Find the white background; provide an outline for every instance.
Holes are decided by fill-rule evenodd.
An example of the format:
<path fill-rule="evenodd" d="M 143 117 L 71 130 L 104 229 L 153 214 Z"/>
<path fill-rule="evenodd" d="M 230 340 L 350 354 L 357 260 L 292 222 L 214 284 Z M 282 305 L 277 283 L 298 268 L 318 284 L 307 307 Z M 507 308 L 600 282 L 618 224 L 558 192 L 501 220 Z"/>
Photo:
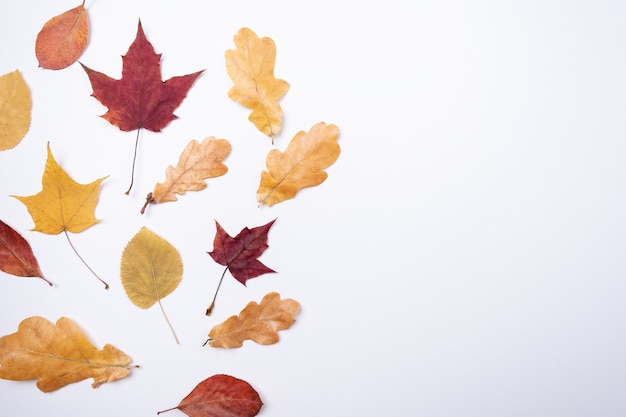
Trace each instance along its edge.
<path fill-rule="evenodd" d="M 3 1 L 0 16 L 0 75 L 19 69 L 33 92 L 32 128 L 19 147 L 0 153 L 0 218 L 28 239 L 52 288 L 39 279 L 23 279 L 0 273 L 0 335 L 13 333 L 22 319 L 39 314 L 53 321 L 63 316 L 73 319 L 99 348 L 109 342 L 129 354 L 140 367 L 127 378 L 92 390 L 88 380 L 43 395 L 32 382 L 0 381 L 0 414 L 8 416 L 147 416 L 176 405 L 199 381 L 221 372 L 249 381 L 263 397 L 262 416 L 626 416 L 625 258 L 626 242 L 626 100 L 626 3 L 619 1 L 399 1 L 363 2 L 86 0 L 91 26 L 90 42 L 80 61 L 117 79 L 121 74 L 121 58 L 135 38 L 138 18 L 162 60 L 163 79 L 206 69 L 175 113 L 180 117 L 159 133 L 141 132 L 136 182 L 130 197 L 124 195 L 129 180 L 135 132 L 122 132 L 98 116 L 107 111 L 94 97 L 87 76 L 78 64 L 57 72 L 37 68 L 33 42 L 44 21 L 79 4 L 72 1 Z M 255 193 L 271 143 L 247 121 L 248 111 L 226 97 L 231 84 L 224 66 L 224 51 L 234 48 L 233 36 L 244 25 L 277 44 L 276 76 L 292 84 L 281 104 L 285 112 L 284 129 L 274 145 L 283 150 L 293 135 L 322 121 L 339 125 L 342 153 L 323 184 L 271 208 L 257 208 Z M 25 207 L 10 195 L 33 195 L 40 190 L 48 140 L 59 165 L 82 184 L 107 175 L 95 214 L 102 222 L 70 238 L 81 254 L 111 286 L 108 292 L 84 268 L 63 237 L 32 232 L 33 223 Z M 157 306 L 143 311 L 129 302 L 119 280 L 120 255 L 128 240 L 144 225 L 168 240 L 180 251 L 185 269 L 182 285 L 162 302 L 182 343 L 177 346 Z M 303 305 L 296 322 L 275 345 L 261 346 L 249 341 L 240 349 L 224 350 L 202 347 L 210 328 L 272 290 Z M 145 198 L 190 140 L 211 136 L 228 139 L 234 148 L 226 161 L 229 174 L 208 181 L 208 189 L 180 196 L 179 202 L 150 206 L 146 215 L 138 214 Z M 203 316 L 223 268 L 210 259 L 216 219 L 232 235 L 277 218 L 261 261 L 278 271 L 249 281 L 247 288 L 226 275 L 213 317 Z"/>

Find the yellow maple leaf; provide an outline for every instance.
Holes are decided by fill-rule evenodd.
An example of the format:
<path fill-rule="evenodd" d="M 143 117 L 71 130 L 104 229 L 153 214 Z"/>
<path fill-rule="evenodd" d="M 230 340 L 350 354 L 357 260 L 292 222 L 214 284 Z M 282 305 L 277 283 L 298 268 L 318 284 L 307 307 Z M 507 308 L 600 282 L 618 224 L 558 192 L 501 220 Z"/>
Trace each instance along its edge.
<path fill-rule="evenodd" d="M 201 142 L 192 139 L 180 155 L 176 168 L 170 165 L 167 169 L 165 182 L 156 184 L 153 191 L 147 195 L 146 202 L 141 211 L 142 215 L 149 204 L 177 201 L 176 193 L 181 195 L 188 191 L 199 191 L 207 187 L 205 179 L 222 176 L 227 173 L 228 169 L 222 162 L 231 151 L 231 144 L 226 140 L 209 136 Z"/>
<path fill-rule="evenodd" d="M 88 184 L 81 184 L 73 180 L 58 164 L 54 158 L 48 142 L 47 149 L 47 159 L 42 179 L 42 190 L 37 194 L 30 196 L 13 196 L 25 205 L 35 224 L 32 230 L 47 234 L 54 235 L 64 232 L 70 244 L 85 266 L 108 288 L 108 284 L 101 279 L 86 263 L 76 250 L 69 239 L 68 232 L 78 233 L 99 222 L 95 217 L 95 208 L 97 204 L 99 191 L 101 182 L 108 177 L 103 177 Z"/>
<path fill-rule="evenodd" d="M 38 379 L 36 386 L 43 392 L 49 392 L 88 378 L 93 378 L 92 388 L 96 388 L 103 383 L 116 381 L 129 375 L 131 367 L 136 369 L 137 365 L 130 365 L 131 361 L 130 357 L 110 344 L 106 344 L 102 350 L 98 350 L 86 337 L 77 325 L 69 319 L 64 317 L 60 318 L 55 325 L 42 317 L 36 316 L 25 319 L 21 322 L 16 333 L 9 334 L 0 338 L 0 378 L 9 380 L 20 381 Z"/>
<path fill-rule="evenodd" d="M 295 197 L 296 193 L 302 188 L 316 186 L 322 183 L 329 175 L 323 170 L 333 164 L 339 156 L 340 148 L 337 142 L 339 135 L 339 130 L 337 126 L 320 122 L 313 126 L 308 133 L 301 131 L 296 134 L 289 144 L 284 153 L 275 148 L 268 153 L 266 160 L 267 171 L 261 172 L 261 180 L 257 192 L 257 201 L 262 205 L 270 206 Z"/>
<path fill-rule="evenodd" d="M 294 317 L 300 309 L 300 304 L 292 299 L 281 299 L 279 294 L 274 291 L 264 296 L 260 303 L 251 302 L 240 312 L 239 316 L 233 315 L 224 322 L 213 327 L 209 334 L 208 344 L 213 347 L 230 348 L 237 348 L 242 346 L 245 340 L 251 340 L 264 345 L 273 344 L 279 341 L 278 331 L 288 329 L 295 321 Z"/>
<path fill-rule="evenodd" d="M 236 49 L 225 51 L 227 72 L 235 85 L 228 92 L 229 97 L 240 104 L 252 110 L 249 119 L 260 131 L 272 138 L 279 133 L 282 123 L 282 110 L 277 101 L 289 90 L 289 83 L 274 76 L 274 71 L 276 56 L 276 49 L 274 41 L 267 37 L 259 38 L 250 28 L 241 28 L 234 38 Z"/>
<path fill-rule="evenodd" d="M 0 76 L 0 151 L 11 149 L 20 143 L 30 128 L 32 103 L 29 89 L 20 72 L 16 70 L 13 72 Z"/>
<path fill-rule="evenodd" d="M 170 243 L 147 228 L 143 226 L 138 233 L 131 239 L 123 251 L 120 269 L 122 284 L 130 300 L 137 306 L 143 309 L 148 309 L 157 302 L 172 332 L 177 343 L 179 343 L 178 339 L 161 303 L 161 299 L 172 293 L 178 286 L 182 280 L 183 268 L 182 260 L 179 253 Z"/>

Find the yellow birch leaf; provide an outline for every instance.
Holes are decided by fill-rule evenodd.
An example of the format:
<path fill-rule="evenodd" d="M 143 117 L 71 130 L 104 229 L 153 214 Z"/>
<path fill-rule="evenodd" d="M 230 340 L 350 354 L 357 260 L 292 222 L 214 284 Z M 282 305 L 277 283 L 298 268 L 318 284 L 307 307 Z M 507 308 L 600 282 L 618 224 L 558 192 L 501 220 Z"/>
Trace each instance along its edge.
<path fill-rule="evenodd" d="M 20 72 L 16 70 L 13 72 L 0 76 L 0 151 L 11 149 L 20 143 L 30 128 L 32 103 L 29 89 Z"/>
<path fill-rule="evenodd" d="M 260 303 L 250 302 L 241 312 L 238 316 L 232 316 L 222 323 L 213 327 L 209 334 L 208 344 L 213 347 L 230 348 L 237 348 L 242 346 L 245 340 L 251 340 L 263 345 L 273 344 L 279 341 L 278 331 L 288 329 L 295 321 L 294 317 L 300 309 L 300 305 L 297 301 L 290 299 L 281 299 L 279 294 L 274 291 L 264 296 Z"/>
<path fill-rule="evenodd" d="M 138 233 L 131 239 L 123 251 L 120 269 L 120 273 L 122 284 L 130 300 L 137 306 L 143 309 L 148 309 L 157 302 L 178 344 L 178 339 L 168 318 L 162 306 L 161 299 L 172 293 L 178 286 L 182 280 L 183 268 L 182 260 L 179 253 L 170 243 L 147 228 L 143 226 Z"/>
<path fill-rule="evenodd" d="M 282 110 L 277 101 L 289 90 L 289 83 L 274 76 L 274 71 L 276 56 L 276 49 L 274 41 L 267 37 L 259 38 L 250 28 L 241 28 L 234 38 L 236 49 L 225 51 L 227 73 L 235 85 L 228 92 L 229 97 L 240 104 L 252 110 L 249 119 L 260 131 L 272 138 L 279 133 L 282 123 Z"/>
<path fill-rule="evenodd" d="M 284 153 L 276 149 L 271 150 L 268 154 L 266 160 L 267 171 L 261 172 L 261 180 L 257 192 L 257 201 L 262 205 L 270 206 L 295 197 L 296 193 L 302 188 L 316 186 L 322 183 L 327 177 L 327 173 L 323 170 L 335 162 L 339 155 L 340 148 L 337 142 L 339 135 L 339 130 L 337 126 L 320 122 L 313 126 L 308 133 L 301 131 L 294 136 Z"/>
<path fill-rule="evenodd" d="M 227 173 L 228 169 L 222 162 L 231 151 L 231 144 L 226 140 L 209 136 L 201 142 L 192 139 L 180 155 L 176 168 L 170 165 L 167 169 L 165 182 L 156 184 L 153 191 L 147 195 L 146 202 L 141 211 L 142 215 L 149 204 L 177 201 L 176 193 L 181 195 L 188 191 L 199 191 L 207 187 L 205 179 L 222 176 Z"/>
<path fill-rule="evenodd" d="M 92 387 L 96 388 L 103 383 L 116 381 L 129 375 L 131 367 L 136 369 L 137 365 L 130 365 L 131 361 L 130 357 L 110 344 L 106 344 L 102 350 L 98 350 L 87 338 L 77 325 L 68 318 L 61 317 L 55 325 L 42 317 L 35 316 L 26 319 L 21 322 L 16 333 L 9 334 L 0 338 L 0 378 L 17 381 L 37 379 L 37 387 L 44 392 L 51 392 L 72 383 L 78 382 L 93 377 Z"/>

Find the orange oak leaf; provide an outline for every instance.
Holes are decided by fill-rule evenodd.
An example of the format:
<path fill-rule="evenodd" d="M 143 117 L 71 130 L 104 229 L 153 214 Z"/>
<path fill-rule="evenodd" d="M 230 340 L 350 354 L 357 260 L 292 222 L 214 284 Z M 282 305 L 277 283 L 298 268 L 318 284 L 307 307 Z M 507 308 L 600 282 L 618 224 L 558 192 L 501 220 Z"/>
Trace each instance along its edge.
<path fill-rule="evenodd" d="M 30 245 L 19 233 L 2 221 L 0 219 L 0 270 L 12 275 L 23 277 L 37 277 L 42 279 L 52 286 L 53 284 L 44 277 L 41 271 L 37 260 Z"/>
<path fill-rule="evenodd" d="M 284 152 L 274 149 L 269 152 L 266 159 L 267 171 L 263 171 L 257 193 L 257 200 L 260 205 L 270 206 L 295 197 L 300 189 L 319 185 L 329 176 L 324 170 L 336 161 L 340 152 L 340 148 L 337 142 L 339 135 L 339 130 L 337 126 L 321 122 L 314 125 L 308 133 L 301 131 L 295 135 Z"/>
<path fill-rule="evenodd" d="M 246 381 L 228 375 L 218 374 L 210 377 L 198 384 L 180 403 L 177 407 L 157 412 L 157 415 L 171 410 L 178 409 L 191 417 L 252 417 L 258 414 L 263 404 L 257 391 Z"/>
<path fill-rule="evenodd" d="M 24 320 L 19 324 L 17 332 L 4 336 L 0 340 L 0 378 L 17 381 L 37 379 L 37 387 L 44 392 L 51 392 L 72 383 L 78 382 L 93 377 L 92 387 L 96 388 L 103 383 L 116 381 L 129 375 L 131 368 L 139 367 L 131 364 L 131 357 L 108 343 L 99 351 L 87 338 L 77 325 L 68 318 L 62 317 L 54 325 L 43 317 L 35 316 Z"/>
<path fill-rule="evenodd" d="M 122 58 L 122 77 L 118 81 L 100 72 L 91 69 L 81 63 L 89 78 L 93 89 L 93 96 L 109 109 L 102 117 L 123 131 L 138 130 L 135 145 L 135 155 L 136 155 L 139 133 L 142 128 L 158 133 L 173 120 L 178 117 L 172 113 L 182 103 L 193 83 L 203 71 L 170 78 L 166 81 L 162 81 L 161 68 L 160 64 L 161 54 L 156 54 L 152 45 L 147 39 L 144 33 L 140 20 L 136 37 L 127 52 Z M 131 183 L 127 195 L 132 185 L 132 178 Z"/>
<path fill-rule="evenodd" d="M 230 270 L 232 275 L 236 280 L 245 285 L 248 279 L 254 278 L 266 273 L 273 273 L 275 271 L 267 267 L 257 259 L 268 247 L 267 242 L 267 236 L 270 228 L 274 224 L 275 220 L 273 220 L 267 224 L 250 229 L 246 227 L 240 231 L 238 235 L 233 238 L 222 228 L 220 224 L 216 221 L 216 234 L 214 240 L 214 249 L 209 254 L 217 263 L 226 266 L 219 281 L 213 300 L 206 312 L 206 315 L 211 315 L 215 302 L 216 297 L 224 277 L 227 270 Z"/>
<path fill-rule="evenodd" d="M 295 321 L 294 316 L 300 311 L 300 304 L 292 299 L 281 299 L 279 294 L 273 291 L 264 296 L 260 303 L 251 302 L 240 312 L 239 316 L 233 315 L 224 322 L 213 327 L 209 334 L 208 344 L 212 347 L 221 348 L 240 348 L 245 340 L 252 340 L 260 344 L 265 345 L 277 343 L 279 339 L 278 331 L 288 329 Z"/>
<path fill-rule="evenodd" d="M 25 205 L 35 224 L 32 230 L 51 235 L 55 235 L 63 232 L 73 250 L 92 274 L 108 288 L 108 284 L 99 277 L 89 266 L 78 253 L 70 240 L 68 232 L 79 233 L 99 222 L 95 217 L 95 209 L 97 202 L 101 183 L 108 177 L 103 177 L 88 184 L 81 184 L 73 180 L 58 164 L 54 158 L 48 142 L 47 149 L 47 160 L 42 178 L 42 190 L 37 194 L 30 196 L 13 196 Z"/>
<path fill-rule="evenodd" d="M 274 71 L 276 56 L 276 49 L 274 41 L 270 38 L 266 37 L 259 39 L 255 33 L 249 28 L 241 28 L 234 38 L 236 49 L 225 51 L 227 73 L 235 85 L 228 92 L 229 97 L 240 104 L 252 110 L 249 119 L 260 131 L 272 138 L 272 144 L 275 136 L 279 133 L 282 125 L 282 110 L 277 101 L 289 90 L 289 83 L 274 76 Z"/>
<path fill-rule="evenodd" d="M 40 67 L 47 69 L 57 70 L 65 68 L 76 62 L 85 49 L 87 45 L 89 33 L 89 25 L 87 12 L 83 4 L 54 17 L 46 22 L 36 38 L 35 51 Z"/>
<path fill-rule="evenodd" d="M 142 215 L 149 204 L 177 201 L 176 193 L 181 195 L 188 191 L 199 191 L 207 187 L 205 179 L 222 176 L 227 173 L 228 169 L 222 162 L 231 151 L 231 144 L 226 140 L 211 136 L 200 142 L 193 140 L 187 145 L 180 156 L 176 168 L 170 165 L 167 169 L 165 182 L 156 184 L 153 191 L 147 195 L 146 202 L 141 210 Z"/>

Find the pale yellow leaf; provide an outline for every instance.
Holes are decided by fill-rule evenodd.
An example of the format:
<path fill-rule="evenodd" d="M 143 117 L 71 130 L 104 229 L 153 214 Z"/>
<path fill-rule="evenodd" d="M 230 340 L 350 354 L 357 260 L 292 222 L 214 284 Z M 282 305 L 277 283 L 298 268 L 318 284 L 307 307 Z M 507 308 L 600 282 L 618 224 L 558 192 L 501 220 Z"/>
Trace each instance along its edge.
<path fill-rule="evenodd" d="M 13 72 L 0 76 L 0 151 L 11 149 L 20 143 L 30 128 L 32 103 L 29 89 L 20 72 L 16 70 Z"/>

